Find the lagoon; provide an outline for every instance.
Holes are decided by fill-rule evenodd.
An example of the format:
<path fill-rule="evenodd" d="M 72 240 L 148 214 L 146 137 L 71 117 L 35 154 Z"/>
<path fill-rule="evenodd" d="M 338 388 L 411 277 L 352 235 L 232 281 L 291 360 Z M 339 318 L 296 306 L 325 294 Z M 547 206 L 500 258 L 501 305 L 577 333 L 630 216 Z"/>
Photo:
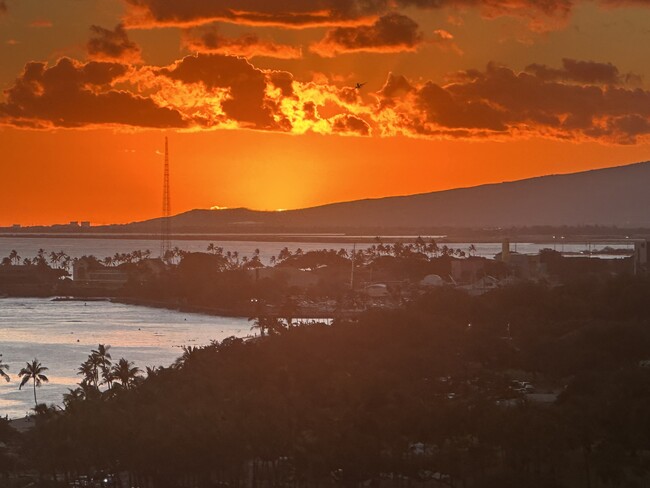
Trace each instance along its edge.
<path fill-rule="evenodd" d="M 112 345 L 110 352 L 115 362 L 123 356 L 144 370 L 146 366 L 170 366 L 182 353 L 182 346 L 199 346 L 231 336 L 244 337 L 252 335 L 251 324 L 247 319 L 219 317 L 105 302 L 58 302 L 47 299 L 28 299 L 2 298 L 0 302 L 0 353 L 4 362 L 10 366 L 11 383 L 0 382 L 0 416 L 21 417 L 34 406 L 31 384 L 19 391 L 17 374 L 27 361 L 37 358 L 50 370 L 46 372 L 50 382 L 37 389 L 38 401 L 61 405 L 62 395 L 82 379 L 76 373 L 79 366 L 100 343 Z"/>

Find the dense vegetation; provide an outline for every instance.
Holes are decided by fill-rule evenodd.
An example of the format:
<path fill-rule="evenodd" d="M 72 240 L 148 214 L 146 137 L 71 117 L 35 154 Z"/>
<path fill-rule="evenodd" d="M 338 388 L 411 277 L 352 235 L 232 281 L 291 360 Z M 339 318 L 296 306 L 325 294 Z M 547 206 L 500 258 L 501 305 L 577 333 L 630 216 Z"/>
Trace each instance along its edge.
<path fill-rule="evenodd" d="M 116 381 L 117 365 L 108 367 L 106 349 L 94 351 L 84 365 L 82 385 L 66 397 L 64 411 L 39 405 L 33 430 L 12 443 L 20 454 L 15 458 L 0 457 L 0 467 L 12 471 L 39 471 L 44 486 L 54 478 L 70 480 L 97 472 L 122 473 L 121 486 L 164 488 L 230 486 L 447 486 L 472 488 L 645 486 L 650 470 L 650 372 L 645 361 L 650 358 L 650 279 L 622 277 L 578 282 L 554 288 L 525 284 L 474 297 L 441 288 L 398 310 L 368 312 L 353 322 L 276 327 L 265 337 L 247 341 L 232 338 L 203 348 L 188 348 L 173 367 L 149 370 L 145 379 L 124 359 L 124 378 Z M 534 384 L 535 394 L 530 395 L 519 387 L 524 380 Z M 551 403 L 543 403 L 538 397 L 550 392 Z"/>

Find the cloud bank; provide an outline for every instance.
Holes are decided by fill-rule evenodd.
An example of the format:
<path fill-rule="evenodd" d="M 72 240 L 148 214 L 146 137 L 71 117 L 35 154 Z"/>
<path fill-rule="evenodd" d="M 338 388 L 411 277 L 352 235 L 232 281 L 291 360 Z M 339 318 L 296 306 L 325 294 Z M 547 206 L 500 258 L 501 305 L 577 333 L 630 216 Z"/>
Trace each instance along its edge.
<path fill-rule="evenodd" d="M 142 61 L 141 56 L 141 51 L 138 45 L 130 40 L 126 31 L 123 25 L 118 24 L 113 31 L 95 25 L 91 26 L 92 37 L 87 44 L 87 51 L 91 59 L 109 61 L 121 61 L 127 63 L 138 63 Z"/>
<path fill-rule="evenodd" d="M 523 19 L 532 31 L 543 32 L 565 27 L 572 12 L 583 0 L 309 0 L 284 0 L 280 2 L 265 0 L 124 0 L 126 7 L 125 22 L 131 28 L 149 28 L 165 26 L 195 26 L 219 21 L 241 24 L 290 28 L 334 27 L 339 28 L 371 25 L 383 16 L 398 12 L 406 8 L 415 8 L 431 10 L 450 9 L 460 11 L 471 8 L 479 10 L 484 18 L 513 17 Z M 633 6 L 648 6 L 647 0 L 595 0 L 603 8 L 621 8 Z"/>
<path fill-rule="evenodd" d="M 414 51 L 423 43 L 423 35 L 417 23 L 408 17 L 394 12 L 383 16 L 370 26 L 346 27 L 339 27 L 327 32 L 324 39 L 309 49 L 324 57 L 331 57 L 345 53 L 366 52 L 389 53 Z"/>
<path fill-rule="evenodd" d="M 185 48 L 191 52 L 242 56 L 247 58 L 262 57 L 268 57 L 282 59 L 297 59 L 302 57 L 302 50 L 298 47 L 276 43 L 270 40 L 262 39 L 255 33 L 250 33 L 234 38 L 229 38 L 220 34 L 216 26 L 208 26 L 200 28 L 195 28 L 184 31 L 182 43 Z"/>
<path fill-rule="evenodd" d="M 257 68 L 244 58 L 219 54 L 199 54 L 184 58 L 164 67 L 100 61 L 81 62 L 63 58 L 50 67 L 45 63 L 30 63 L 7 91 L 0 107 L 0 124 L 29 128 L 79 128 L 109 125 L 131 128 L 173 128 L 184 130 L 246 129 L 301 134 L 308 132 L 362 136 L 484 139 L 541 137 L 577 141 L 591 140 L 611 144 L 631 144 L 650 138 L 650 91 L 627 86 L 626 77 L 612 64 L 565 59 L 560 68 L 533 64 L 521 72 L 491 63 L 483 70 L 468 70 L 453 74 L 450 83 L 442 84 L 431 81 L 414 81 L 398 74 L 390 74 L 382 89 L 373 94 L 347 86 L 338 86 L 324 79 L 314 82 L 299 81 L 289 72 Z"/>

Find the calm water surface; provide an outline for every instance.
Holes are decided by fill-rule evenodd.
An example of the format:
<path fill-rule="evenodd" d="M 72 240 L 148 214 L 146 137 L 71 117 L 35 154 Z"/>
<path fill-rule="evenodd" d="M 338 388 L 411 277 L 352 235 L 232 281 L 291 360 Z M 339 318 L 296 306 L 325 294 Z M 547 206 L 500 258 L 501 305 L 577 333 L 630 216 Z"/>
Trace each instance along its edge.
<path fill-rule="evenodd" d="M 152 250 L 152 256 L 159 256 L 160 242 L 155 239 L 117 239 L 95 238 L 42 238 L 8 237 L 0 236 L 0 258 L 7 256 L 14 248 L 21 257 L 34 257 L 41 248 L 49 253 L 63 251 L 73 258 L 92 254 L 100 259 L 118 253 L 125 253 L 137 250 Z M 293 252 L 299 248 L 306 252 L 314 250 L 343 248 L 349 251 L 353 249 L 353 244 L 348 243 L 278 242 L 252 241 L 229 241 L 175 240 L 172 245 L 186 251 L 205 252 L 211 242 L 227 251 L 237 251 L 242 256 L 252 256 L 256 249 L 260 249 L 260 257 L 263 262 L 269 264 L 271 256 L 277 256 L 281 249 L 286 247 Z M 521 253 L 537 254 L 541 248 L 554 248 L 558 251 L 578 253 L 588 249 L 588 243 L 573 243 L 562 244 L 558 242 L 554 244 L 524 243 L 511 243 L 511 248 Z M 475 243 L 476 255 L 491 258 L 501 250 L 501 243 Z M 606 246 L 616 249 L 633 249 L 633 243 L 617 242 L 591 244 L 592 249 L 601 249 Z M 471 243 L 454 243 L 447 246 L 467 251 Z M 356 249 L 365 249 L 373 244 L 358 244 Z"/>
<path fill-rule="evenodd" d="M 182 353 L 181 345 L 207 345 L 212 340 L 221 340 L 230 336 L 242 337 L 251 335 L 250 324 L 246 319 L 217 317 L 103 302 L 54 302 L 48 299 L 22 299 L 0 298 L 0 351 L 3 361 L 10 366 L 11 383 L 0 382 L 0 415 L 12 418 L 22 416 L 33 406 L 33 389 L 26 386 L 19 392 L 17 372 L 30 360 L 37 357 L 49 370 L 47 374 L 50 382 L 37 389 L 38 402 L 61 404 L 62 396 L 81 379 L 76 373 L 79 366 L 99 343 L 112 345 L 110 352 L 114 360 L 124 357 L 143 369 L 147 366 L 169 366 Z"/>

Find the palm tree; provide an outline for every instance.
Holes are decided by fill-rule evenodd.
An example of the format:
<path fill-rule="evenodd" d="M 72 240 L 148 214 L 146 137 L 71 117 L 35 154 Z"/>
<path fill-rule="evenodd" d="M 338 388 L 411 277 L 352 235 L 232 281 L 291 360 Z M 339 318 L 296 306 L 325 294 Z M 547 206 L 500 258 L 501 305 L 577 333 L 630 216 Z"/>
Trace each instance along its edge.
<path fill-rule="evenodd" d="M 26 363 L 26 367 L 22 368 L 18 374 L 18 376 L 23 378 L 19 386 L 19 390 L 31 379 L 33 382 L 33 386 L 35 405 L 38 405 L 36 395 L 36 387 L 40 387 L 43 382 L 48 382 L 49 380 L 43 373 L 49 369 L 43 366 L 36 358 L 30 363 Z"/>
<path fill-rule="evenodd" d="M 45 251 L 44 249 L 40 248 L 37 252 L 37 256 L 33 258 L 33 263 L 37 265 L 46 265 L 47 261 Z"/>
<path fill-rule="evenodd" d="M 137 367 L 131 362 L 122 357 L 112 369 L 113 377 L 120 382 L 124 389 L 129 389 L 136 384 L 140 376 L 141 369 Z"/>
<path fill-rule="evenodd" d="M 72 260 L 72 258 L 64 253 L 62 259 L 62 268 L 66 270 L 67 271 L 69 270 L 70 264 Z"/>
<path fill-rule="evenodd" d="M 21 258 L 18 254 L 16 250 L 11 250 L 9 256 L 8 256 L 13 265 L 14 264 L 20 263 Z"/>
<path fill-rule="evenodd" d="M 91 350 L 91 356 L 94 357 L 94 361 L 100 368 L 102 372 L 102 376 L 104 381 L 108 386 L 109 390 L 112 386 L 111 361 L 111 354 L 108 352 L 111 347 L 110 345 L 99 344 L 97 350 Z"/>
<path fill-rule="evenodd" d="M 179 368 L 185 365 L 190 361 L 197 356 L 197 354 L 200 349 L 196 346 L 182 346 L 183 353 L 180 357 L 176 359 L 173 365 L 175 368 Z"/>
<path fill-rule="evenodd" d="M 6 372 L 9 368 L 9 366 L 2 361 L 2 354 L 0 354 L 0 377 L 5 379 L 8 383 L 10 381 L 10 377 L 9 376 Z"/>
<path fill-rule="evenodd" d="M 158 374 L 161 370 L 161 368 L 160 367 L 150 366 L 146 366 L 146 370 L 147 378 L 150 378 Z"/>
<path fill-rule="evenodd" d="M 87 383 L 94 386 L 97 390 L 99 387 L 99 368 L 101 367 L 101 363 L 98 356 L 93 354 L 89 355 L 87 360 L 82 363 L 78 369 L 77 374 L 82 375 Z"/>
<path fill-rule="evenodd" d="M 49 260 L 52 265 L 58 266 L 59 262 L 60 262 L 62 257 L 59 253 L 53 251 L 49 253 Z"/>
<path fill-rule="evenodd" d="M 86 398 L 84 390 L 82 387 L 78 387 L 74 389 L 68 389 L 68 393 L 63 394 L 63 402 L 66 408 L 70 408 L 72 404 L 85 400 Z"/>
<path fill-rule="evenodd" d="M 249 318 L 249 321 L 253 321 L 253 325 L 250 329 L 258 329 L 260 332 L 260 336 L 263 337 L 266 335 L 278 335 L 282 333 L 286 330 L 280 319 L 276 317 L 272 317 L 264 315 L 261 315 L 257 317 L 253 317 Z"/>

